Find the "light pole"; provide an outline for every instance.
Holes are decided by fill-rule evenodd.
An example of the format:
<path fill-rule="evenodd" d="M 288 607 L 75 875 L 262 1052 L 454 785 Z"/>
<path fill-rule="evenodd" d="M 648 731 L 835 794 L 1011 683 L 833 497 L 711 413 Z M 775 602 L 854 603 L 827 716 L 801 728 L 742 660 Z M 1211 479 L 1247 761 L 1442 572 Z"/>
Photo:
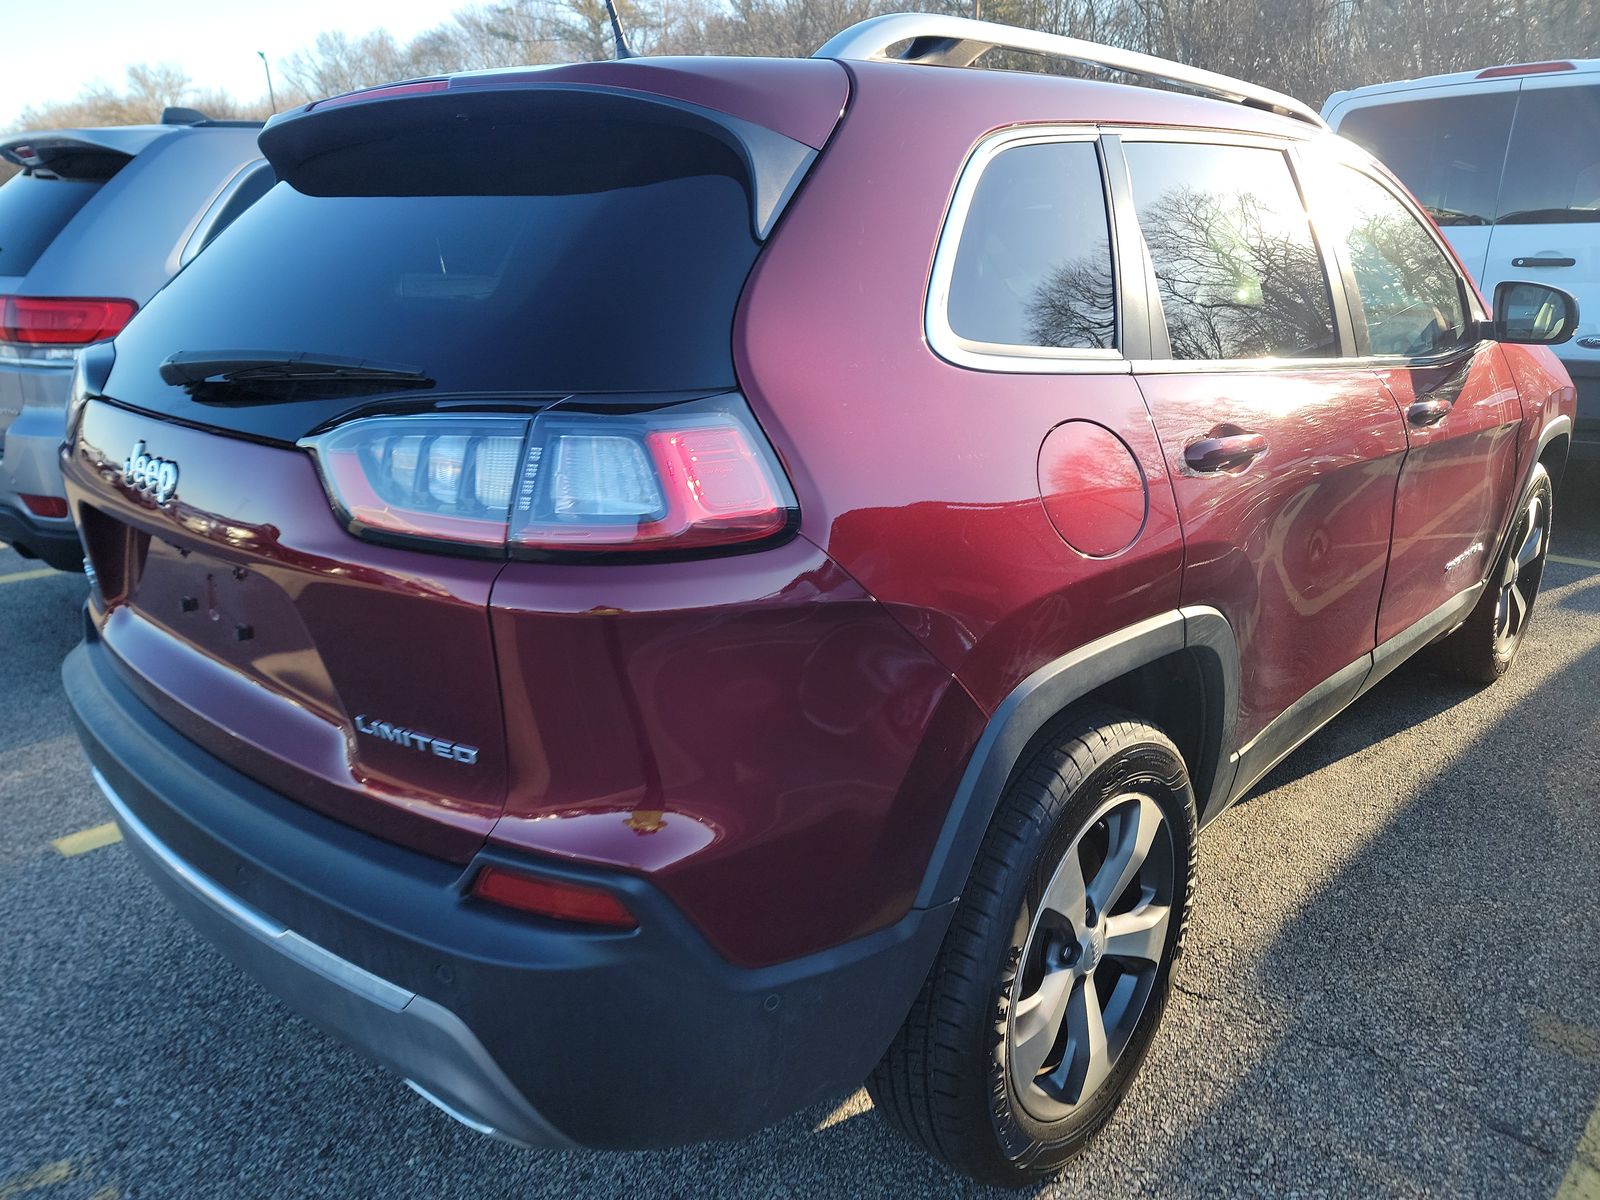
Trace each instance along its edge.
<path fill-rule="evenodd" d="M 272 112 L 276 114 L 276 104 L 269 61 L 263 51 L 258 50 L 257 53 L 261 60 L 266 74 L 266 78 L 269 95 L 269 103 Z"/>

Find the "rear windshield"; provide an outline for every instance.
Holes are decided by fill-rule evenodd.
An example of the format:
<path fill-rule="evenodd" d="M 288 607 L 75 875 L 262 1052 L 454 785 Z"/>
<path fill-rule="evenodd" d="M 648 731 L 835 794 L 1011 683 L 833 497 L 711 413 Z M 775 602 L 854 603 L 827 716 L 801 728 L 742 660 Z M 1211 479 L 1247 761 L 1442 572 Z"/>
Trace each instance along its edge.
<path fill-rule="evenodd" d="M 565 172 L 545 186 L 512 194 L 304 194 L 287 181 L 274 187 L 159 294 L 121 338 L 108 392 L 123 402 L 283 440 L 373 397 L 371 385 L 299 383 L 272 387 L 178 388 L 161 383 L 159 364 L 174 352 L 287 351 L 415 369 L 431 381 L 420 398 L 491 394 L 509 399 L 534 394 L 712 389 L 732 386 L 731 329 L 736 301 L 758 250 L 741 162 L 727 146 L 707 138 L 704 145 L 682 147 L 664 172 L 659 159 L 580 178 Z M 519 178 L 503 143 L 497 180 Z M 382 178 L 383 166 L 363 164 L 362 179 Z M 454 186 L 434 168 L 425 186 Z"/>
<path fill-rule="evenodd" d="M 0 186 L 0 276 L 23 276 L 29 272 L 38 258 L 73 217 L 102 186 L 101 181 L 56 178 L 38 174 L 18 174 Z"/>
<path fill-rule="evenodd" d="M 1600 221 L 1600 85 L 1524 86 L 1520 89 L 1382 104 L 1356 109 L 1343 119 L 1338 131 L 1359 143 L 1394 170 L 1441 225 L 1535 224 Z"/>
<path fill-rule="evenodd" d="M 1508 90 L 1363 107 L 1350 113 L 1341 121 L 1338 131 L 1366 148 L 1395 172 L 1440 225 L 1489 225 L 1494 219 L 1506 148 L 1516 103 L 1516 91 Z"/>

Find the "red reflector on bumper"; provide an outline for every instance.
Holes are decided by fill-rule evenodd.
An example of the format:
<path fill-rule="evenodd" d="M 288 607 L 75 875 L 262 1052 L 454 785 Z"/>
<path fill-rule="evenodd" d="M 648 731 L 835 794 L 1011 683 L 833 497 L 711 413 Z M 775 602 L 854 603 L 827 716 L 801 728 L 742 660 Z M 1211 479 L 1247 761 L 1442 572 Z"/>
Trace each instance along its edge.
<path fill-rule="evenodd" d="M 65 499 L 57 497 L 27 494 L 20 494 L 23 503 L 34 515 L 47 518 L 64 518 L 68 516 L 68 505 Z"/>
<path fill-rule="evenodd" d="M 485 866 L 478 872 L 471 885 L 471 893 L 474 897 L 504 906 L 559 920 L 623 929 L 635 928 L 638 922 L 617 897 L 602 889 L 569 882 L 535 877 L 492 866 Z"/>

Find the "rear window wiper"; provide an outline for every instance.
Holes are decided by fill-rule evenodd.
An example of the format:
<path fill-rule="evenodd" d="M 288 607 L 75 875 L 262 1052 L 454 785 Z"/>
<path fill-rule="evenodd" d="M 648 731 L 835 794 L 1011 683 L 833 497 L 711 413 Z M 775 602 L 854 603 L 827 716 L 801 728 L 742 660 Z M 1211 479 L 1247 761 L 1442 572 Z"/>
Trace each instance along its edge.
<path fill-rule="evenodd" d="M 170 385 L 189 386 L 205 384 L 294 384 L 345 381 L 363 384 L 382 384 L 397 388 L 432 388 L 436 382 L 417 366 L 298 351 L 242 350 L 236 351 L 186 351 L 173 354 L 160 365 L 161 378 Z"/>

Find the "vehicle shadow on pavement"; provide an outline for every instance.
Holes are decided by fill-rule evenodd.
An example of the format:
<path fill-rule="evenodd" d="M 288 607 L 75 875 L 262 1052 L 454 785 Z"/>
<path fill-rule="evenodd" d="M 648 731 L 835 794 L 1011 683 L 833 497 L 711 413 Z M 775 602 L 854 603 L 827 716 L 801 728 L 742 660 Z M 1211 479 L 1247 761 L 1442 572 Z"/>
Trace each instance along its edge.
<path fill-rule="evenodd" d="M 1220 1033 L 1179 1044 L 1165 1038 L 1140 1087 L 1159 1092 L 1175 1058 L 1204 1052 L 1203 1074 L 1230 1080 L 1225 1093 L 1164 1156 L 1165 1195 L 1210 1195 L 1202 1183 L 1221 1163 L 1254 1164 L 1241 1190 L 1268 1195 L 1554 1195 L 1600 1094 L 1600 820 L 1592 782 L 1600 773 L 1600 622 L 1552 620 L 1548 607 L 1513 671 L 1493 689 L 1514 689 L 1514 700 L 1466 691 L 1419 671 L 1396 673 L 1275 775 L 1253 804 L 1222 819 L 1227 837 L 1202 839 L 1201 908 L 1180 977 L 1179 1007 Z M 1408 728 L 1407 762 L 1385 754 L 1381 774 L 1370 767 L 1384 740 Z M 1554 607 L 1593 588 L 1581 580 L 1559 588 Z M 1235 894 L 1205 898 L 1207 881 L 1228 878 Z M 1236 953 L 1240 942 L 1266 944 L 1265 952 Z M 1291 842 L 1315 848 L 1305 864 Z"/>

